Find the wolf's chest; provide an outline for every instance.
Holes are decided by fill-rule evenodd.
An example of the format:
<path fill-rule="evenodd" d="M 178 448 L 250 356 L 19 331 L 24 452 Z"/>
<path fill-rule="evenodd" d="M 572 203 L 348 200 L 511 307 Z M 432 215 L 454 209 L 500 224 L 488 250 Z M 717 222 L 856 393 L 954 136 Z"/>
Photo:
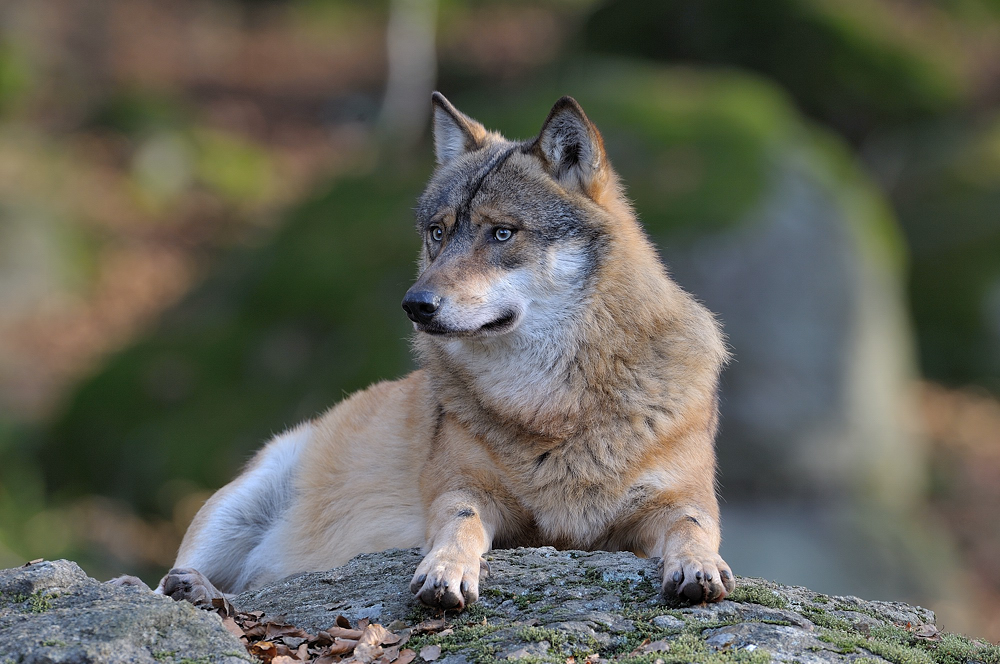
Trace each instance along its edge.
<path fill-rule="evenodd" d="M 537 459 L 527 474 L 524 490 L 521 496 L 522 504 L 529 510 L 544 543 L 577 548 L 593 548 L 606 540 L 610 530 L 623 520 L 643 502 L 646 493 L 641 487 L 631 485 L 625 464 L 605 455 L 570 449 L 551 453 L 543 459 Z"/>

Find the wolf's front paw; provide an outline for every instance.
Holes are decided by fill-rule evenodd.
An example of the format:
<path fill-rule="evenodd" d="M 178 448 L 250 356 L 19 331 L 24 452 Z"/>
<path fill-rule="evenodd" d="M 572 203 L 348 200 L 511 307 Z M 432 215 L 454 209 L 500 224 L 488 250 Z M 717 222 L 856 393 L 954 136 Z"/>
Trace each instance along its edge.
<path fill-rule="evenodd" d="M 192 568 L 175 568 L 170 570 L 160 583 L 156 592 L 166 595 L 176 600 L 185 600 L 196 605 L 211 604 L 213 599 L 225 598 L 224 594 L 213 585 L 203 574 Z"/>
<path fill-rule="evenodd" d="M 481 572 L 486 565 L 485 561 L 477 556 L 464 561 L 458 556 L 451 556 L 430 552 L 418 567 L 410 585 L 411 590 L 426 605 L 446 610 L 456 609 L 461 610 L 468 604 L 478 600 L 478 589 Z"/>
<path fill-rule="evenodd" d="M 692 603 L 713 602 L 723 600 L 735 587 L 735 578 L 727 563 L 718 555 L 713 554 L 702 557 L 689 556 L 679 556 L 664 560 L 662 592 L 665 598 L 685 600 Z"/>

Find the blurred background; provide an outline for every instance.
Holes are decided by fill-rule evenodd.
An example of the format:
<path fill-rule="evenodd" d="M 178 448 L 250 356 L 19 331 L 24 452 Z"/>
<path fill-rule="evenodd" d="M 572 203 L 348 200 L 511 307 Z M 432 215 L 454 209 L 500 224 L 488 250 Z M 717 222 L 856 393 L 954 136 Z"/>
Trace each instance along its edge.
<path fill-rule="evenodd" d="M 373 381 L 398 377 L 413 367 L 400 299 L 414 276 L 418 245 L 410 211 L 433 165 L 429 134 L 429 92 L 440 88 L 463 110 L 510 137 L 531 138 L 558 96 L 575 95 L 604 134 L 609 154 L 673 274 L 723 320 L 737 361 L 724 374 L 720 464 L 726 557 L 736 571 L 833 593 L 917 602 L 936 610 L 945 628 L 1000 641 L 1000 3 L 996 0 L 439 0 L 0 0 L 0 567 L 39 557 L 76 559 L 98 579 L 133 572 L 153 584 L 170 564 L 187 523 L 210 492 L 228 481 L 263 440 Z"/>

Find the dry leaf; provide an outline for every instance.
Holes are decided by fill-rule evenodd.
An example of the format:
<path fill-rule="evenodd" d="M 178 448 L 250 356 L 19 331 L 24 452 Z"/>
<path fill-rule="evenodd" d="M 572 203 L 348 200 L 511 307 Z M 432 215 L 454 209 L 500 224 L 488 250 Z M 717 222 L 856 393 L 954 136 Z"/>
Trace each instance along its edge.
<path fill-rule="evenodd" d="M 415 659 L 417 655 L 415 651 L 411 649 L 405 649 L 401 650 L 398 657 L 393 664 L 409 664 Z"/>
<path fill-rule="evenodd" d="M 344 639 L 336 638 L 326 651 L 329 654 L 344 654 L 352 652 L 358 644 L 357 640 Z"/>
<path fill-rule="evenodd" d="M 235 607 L 229 600 L 224 597 L 215 597 L 217 598 L 212 598 L 211 603 L 212 608 L 224 617 L 228 617 L 235 616 L 237 612 Z"/>
<path fill-rule="evenodd" d="M 268 640 L 273 640 L 277 638 L 290 637 L 308 638 L 312 635 L 302 629 L 286 623 L 273 622 L 269 622 L 265 624 L 265 638 Z"/>
<path fill-rule="evenodd" d="M 342 661 L 339 656 L 335 656 L 327 654 L 323 654 L 312 660 L 312 664 L 334 664 Z"/>
<path fill-rule="evenodd" d="M 382 642 L 384 637 L 390 633 L 380 624 L 369 624 L 364 630 L 358 640 L 359 644 L 370 645 L 378 645 Z"/>
<path fill-rule="evenodd" d="M 438 632 L 446 627 L 446 621 L 443 619 L 427 619 L 412 628 L 412 633 L 417 634 Z"/>
<path fill-rule="evenodd" d="M 342 628 L 347 629 L 351 629 L 351 625 L 349 620 L 343 615 L 338 615 L 335 621 L 336 625 Z"/>
<path fill-rule="evenodd" d="M 363 633 L 363 630 L 359 629 L 353 629 L 340 627 L 339 625 L 335 625 L 323 630 L 332 637 L 359 640 Z"/>
<path fill-rule="evenodd" d="M 363 664 L 369 664 L 382 655 L 383 651 L 380 645 L 359 642 L 354 651 L 354 659 Z"/>
<path fill-rule="evenodd" d="M 913 630 L 914 636 L 919 639 L 934 641 L 941 641 L 940 631 L 935 625 L 925 624 L 917 627 Z"/>
<path fill-rule="evenodd" d="M 669 640 L 658 640 L 646 644 L 641 647 L 641 651 L 644 653 L 657 652 L 664 652 L 669 650 L 671 646 Z"/>
<path fill-rule="evenodd" d="M 363 631 L 370 623 L 370 618 L 363 618 L 358 621 L 357 625 L 357 629 L 361 630 Z"/>
<path fill-rule="evenodd" d="M 245 639 L 245 633 L 243 629 L 238 626 L 235 620 L 231 617 L 225 617 L 222 622 L 223 626 L 232 634 L 238 638 Z"/>
<path fill-rule="evenodd" d="M 261 641 L 250 645 L 248 649 L 250 654 L 262 660 L 266 663 L 268 663 L 277 655 L 275 644 L 265 641 Z"/>
<path fill-rule="evenodd" d="M 420 658 L 426 661 L 433 661 L 439 658 L 441 654 L 441 647 L 438 645 L 427 645 L 422 648 L 419 654 Z"/>
<path fill-rule="evenodd" d="M 299 660 L 290 656 L 284 655 L 280 655 L 275 657 L 271 660 L 271 664 L 299 664 Z"/>

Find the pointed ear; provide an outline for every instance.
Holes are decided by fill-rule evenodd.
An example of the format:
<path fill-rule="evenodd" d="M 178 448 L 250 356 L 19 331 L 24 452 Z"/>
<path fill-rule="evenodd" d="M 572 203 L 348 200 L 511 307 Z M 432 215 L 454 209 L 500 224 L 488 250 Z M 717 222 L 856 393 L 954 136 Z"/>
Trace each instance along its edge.
<path fill-rule="evenodd" d="M 466 153 L 477 149 L 483 145 L 487 133 L 484 127 L 479 123 L 460 112 L 439 92 L 432 92 L 434 144 L 437 164 L 444 165 Z"/>
<path fill-rule="evenodd" d="M 549 114 L 535 143 L 535 152 L 545 163 L 551 175 L 565 187 L 578 189 L 597 200 L 601 188 L 607 183 L 609 170 L 600 133 L 589 120 L 576 100 L 566 95 L 556 102 Z"/>

